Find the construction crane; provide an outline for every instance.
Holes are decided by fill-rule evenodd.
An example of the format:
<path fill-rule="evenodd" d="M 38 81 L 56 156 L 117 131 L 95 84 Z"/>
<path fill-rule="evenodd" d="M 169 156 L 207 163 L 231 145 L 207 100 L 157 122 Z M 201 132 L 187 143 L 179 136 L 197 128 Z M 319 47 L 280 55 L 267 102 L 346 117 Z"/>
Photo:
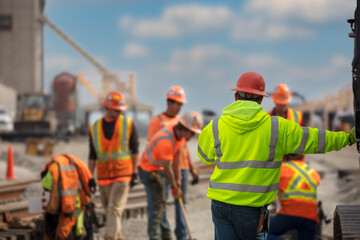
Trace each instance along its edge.
<path fill-rule="evenodd" d="M 39 20 L 48 25 L 51 29 L 71 46 L 84 57 L 93 65 L 97 68 L 102 78 L 102 85 L 100 93 L 94 89 L 86 78 L 87 74 L 81 73 L 77 75 L 77 79 L 89 92 L 93 97 L 99 101 L 104 98 L 107 93 L 111 91 L 117 90 L 128 93 L 130 97 L 131 104 L 129 104 L 134 111 L 136 111 L 137 102 L 135 92 L 135 73 L 125 73 L 129 77 L 129 82 L 128 86 L 124 81 L 121 81 L 118 77 L 119 75 L 124 73 L 112 73 L 105 67 L 101 64 L 93 57 L 82 48 L 73 40 L 53 23 L 44 15 L 40 13 Z"/>

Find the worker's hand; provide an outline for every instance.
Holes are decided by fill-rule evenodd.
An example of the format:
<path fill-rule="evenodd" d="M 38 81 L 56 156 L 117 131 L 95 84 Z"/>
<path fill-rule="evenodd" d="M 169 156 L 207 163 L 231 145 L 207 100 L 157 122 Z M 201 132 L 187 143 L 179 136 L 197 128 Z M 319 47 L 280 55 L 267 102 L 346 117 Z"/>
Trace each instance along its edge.
<path fill-rule="evenodd" d="M 181 186 L 181 178 L 176 177 L 175 179 L 176 181 L 177 187 L 180 188 Z"/>
<path fill-rule="evenodd" d="M 91 194 L 92 193 L 95 193 L 96 191 L 96 183 L 93 177 L 92 179 L 90 179 L 88 184 L 90 189 Z"/>
<path fill-rule="evenodd" d="M 360 140 L 356 139 L 355 134 L 355 127 L 354 127 L 350 130 L 349 135 L 349 141 L 351 146 L 354 142 L 355 143 L 360 142 L 358 141 Z"/>
<path fill-rule="evenodd" d="M 172 187 L 171 192 L 174 198 L 180 198 L 182 196 L 182 192 L 180 188 L 173 188 Z"/>
<path fill-rule="evenodd" d="M 134 187 L 135 185 L 139 184 L 139 181 L 137 173 L 133 173 L 131 178 L 130 185 L 130 189 Z"/>
<path fill-rule="evenodd" d="M 199 180 L 199 177 L 197 169 L 194 167 L 193 166 L 190 170 L 190 172 L 192 176 L 192 180 L 191 184 L 193 185 L 198 184 Z"/>

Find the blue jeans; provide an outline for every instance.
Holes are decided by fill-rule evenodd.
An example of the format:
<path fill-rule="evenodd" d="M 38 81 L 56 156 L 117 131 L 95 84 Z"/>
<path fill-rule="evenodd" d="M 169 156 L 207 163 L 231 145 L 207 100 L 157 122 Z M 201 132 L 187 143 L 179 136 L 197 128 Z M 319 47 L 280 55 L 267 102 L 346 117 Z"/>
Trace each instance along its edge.
<path fill-rule="evenodd" d="M 165 174 L 162 172 L 155 172 L 154 176 L 151 172 L 144 171 L 140 169 L 139 172 L 140 179 L 145 187 L 147 199 L 148 209 L 148 235 L 150 240 L 165 240 L 171 239 L 171 230 L 170 225 L 166 217 L 166 191 Z"/>
<path fill-rule="evenodd" d="M 316 235 L 317 222 L 312 220 L 300 217 L 291 216 L 289 215 L 278 214 L 271 218 L 270 225 L 269 235 L 268 236 L 268 240 L 280 240 L 283 238 L 277 237 L 283 234 L 292 229 L 296 229 L 298 233 L 298 240 L 311 240 L 315 239 Z"/>
<path fill-rule="evenodd" d="M 267 232 L 264 228 L 258 235 L 257 230 L 260 214 L 262 208 L 249 207 L 243 206 L 239 206 L 225 203 L 214 200 L 212 200 L 211 207 L 212 214 L 212 218 L 214 223 L 215 231 L 215 240 L 266 240 Z"/>
<path fill-rule="evenodd" d="M 179 240 L 184 240 L 189 238 L 187 233 L 186 224 L 178 201 L 176 199 L 175 201 L 175 212 L 176 226 L 175 231 L 176 239 Z M 181 170 L 181 175 L 182 177 L 181 182 L 182 198 L 185 208 L 186 200 L 186 195 L 188 182 L 189 176 L 189 170 Z"/>

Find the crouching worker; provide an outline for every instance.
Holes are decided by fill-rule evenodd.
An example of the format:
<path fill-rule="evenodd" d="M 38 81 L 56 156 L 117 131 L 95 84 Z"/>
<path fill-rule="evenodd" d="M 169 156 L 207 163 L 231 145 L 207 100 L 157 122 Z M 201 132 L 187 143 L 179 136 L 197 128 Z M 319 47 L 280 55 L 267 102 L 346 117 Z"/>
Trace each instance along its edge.
<path fill-rule="evenodd" d="M 95 191 L 96 184 L 86 164 L 76 157 L 68 154 L 64 154 L 53 157 L 41 172 L 42 184 L 45 190 L 50 192 L 50 198 L 45 210 L 45 239 L 52 240 L 52 239 L 69 240 L 82 239 L 86 234 L 84 227 L 84 208 L 91 203 L 90 194 Z"/>
<path fill-rule="evenodd" d="M 301 156 L 297 159 L 291 159 L 284 157 L 285 161 L 282 166 L 281 171 L 279 184 L 278 197 L 280 200 L 281 207 L 279 213 L 270 220 L 270 226 L 268 240 L 277 240 L 282 239 L 279 236 L 290 230 L 297 229 L 297 239 L 302 240 L 311 240 L 316 239 L 317 224 L 319 224 L 317 196 L 317 187 L 320 182 L 320 175 L 312 168 L 302 160 Z"/>

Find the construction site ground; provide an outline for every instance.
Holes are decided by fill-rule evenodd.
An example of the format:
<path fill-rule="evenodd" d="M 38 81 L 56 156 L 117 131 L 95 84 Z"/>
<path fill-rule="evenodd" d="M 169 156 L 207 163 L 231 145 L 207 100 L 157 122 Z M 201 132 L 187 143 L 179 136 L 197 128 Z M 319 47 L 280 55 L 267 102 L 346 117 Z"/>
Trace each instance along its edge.
<path fill-rule="evenodd" d="M 359 157 L 355 145 L 344 149 L 338 152 L 333 152 L 322 155 L 307 155 L 306 160 L 314 168 L 321 173 L 322 177 L 321 183 L 318 189 L 318 199 L 322 201 L 324 211 L 328 218 L 332 219 L 336 205 L 360 205 L 360 186 L 359 182 L 360 178 Z M 203 180 L 200 184 L 188 187 L 188 203 L 186 207 L 188 220 L 190 224 L 191 232 L 193 237 L 199 240 L 206 240 L 214 239 L 214 229 L 211 217 L 210 205 L 211 201 L 206 196 L 208 183 Z M 16 179 L 30 179 L 35 177 L 39 177 L 41 171 L 45 164 L 49 161 L 49 157 L 45 157 L 29 156 L 25 154 L 26 150 L 24 143 L 0 141 L 0 181 L 5 181 L 8 146 L 12 146 L 14 161 L 14 170 Z M 67 142 L 61 141 L 55 144 L 53 156 L 64 153 L 72 154 L 87 162 L 88 156 L 88 138 L 84 136 L 74 138 Z M 123 231 L 126 239 L 137 240 L 147 239 L 147 215 L 134 217 L 123 220 Z M 42 189 L 39 183 L 32 183 L 27 189 L 23 197 L 25 199 L 31 196 L 41 196 Z M 323 239 L 332 239 L 333 231 L 333 222 L 327 225 L 323 225 Z M 196 156 L 197 139 L 195 138 L 189 142 L 190 153 L 194 162 L 200 161 Z M 175 226 L 174 208 L 172 204 L 168 205 L 168 217 L 173 230 Z M 146 138 L 141 138 L 140 151 L 144 150 L 146 142 Z M 100 236 L 103 229 L 100 229 Z"/>

